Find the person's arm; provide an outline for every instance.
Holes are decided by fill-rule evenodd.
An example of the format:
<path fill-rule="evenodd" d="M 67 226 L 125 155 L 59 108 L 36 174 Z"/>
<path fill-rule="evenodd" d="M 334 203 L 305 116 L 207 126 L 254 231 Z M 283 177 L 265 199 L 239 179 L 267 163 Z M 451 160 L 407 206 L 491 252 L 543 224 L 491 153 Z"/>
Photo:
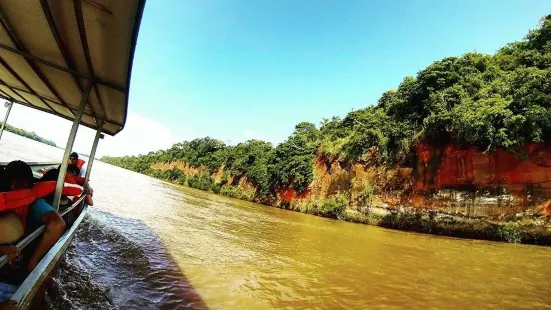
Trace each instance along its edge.
<path fill-rule="evenodd" d="M 33 270 L 42 258 L 59 239 L 65 230 L 66 225 L 63 219 L 57 211 L 43 200 L 39 199 L 34 202 L 29 208 L 29 212 L 28 216 L 33 224 L 32 226 L 40 227 L 41 223 L 45 225 L 45 230 L 29 261 L 27 266 L 29 271 Z"/>
<path fill-rule="evenodd" d="M 93 206 L 94 204 L 92 197 L 93 197 L 93 189 L 90 187 L 88 187 L 88 190 L 85 199 L 87 205 L 89 206 Z"/>
<path fill-rule="evenodd" d="M 17 247 L 13 245 L 8 245 L 10 246 L 0 246 L 0 254 L 3 255 L 7 255 L 9 259 L 10 264 L 11 263 L 16 259 L 19 254 Z"/>

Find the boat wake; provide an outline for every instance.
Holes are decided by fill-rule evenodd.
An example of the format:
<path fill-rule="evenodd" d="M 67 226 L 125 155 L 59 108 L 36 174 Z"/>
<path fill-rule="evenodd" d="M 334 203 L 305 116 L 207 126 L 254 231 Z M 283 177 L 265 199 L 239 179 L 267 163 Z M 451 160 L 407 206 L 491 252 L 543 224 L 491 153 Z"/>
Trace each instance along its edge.
<path fill-rule="evenodd" d="M 61 261 L 61 265 L 52 281 L 51 285 L 48 289 L 45 296 L 46 305 L 48 310 L 63 309 L 117 309 L 109 295 L 109 289 L 97 284 L 92 283 L 89 274 L 75 266 L 67 260 Z"/>
<path fill-rule="evenodd" d="M 141 309 L 182 308 L 205 309 L 205 305 L 163 246 L 159 238 L 149 227 L 139 220 L 123 218 L 92 209 L 74 238 L 72 243 L 53 278 L 52 284 L 46 292 L 46 301 L 48 309 L 102 309 L 137 308 Z"/>

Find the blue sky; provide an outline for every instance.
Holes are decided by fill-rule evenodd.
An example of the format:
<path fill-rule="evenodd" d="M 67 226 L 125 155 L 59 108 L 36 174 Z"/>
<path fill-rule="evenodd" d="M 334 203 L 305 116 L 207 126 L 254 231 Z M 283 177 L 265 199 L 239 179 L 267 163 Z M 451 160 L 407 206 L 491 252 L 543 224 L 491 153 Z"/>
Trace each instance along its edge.
<path fill-rule="evenodd" d="M 132 75 L 130 110 L 150 117 L 167 127 L 177 139 L 190 139 L 207 135 L 235 143 L 253 137 L 277 143 L 286 138 L 299 121 L 320 122 L 323 117 L 343 116 L 352 109 L 359 109 L 374 103 L 385 90 L 396 87 L 405 76 L 412 75 L 435 60 L 472 51 L 492 53 L 508 42 L 519 40 L 531 29 L 536 27 L 540 18 L 551 12 L 551 1 L 460 0 L 454 1 L 348 1 L 253 0 L 245 1 L 225 0 L 147 1 L 142 23 Z"/>
<path fill-rule="evenodd" d="M 298 122 L 307 121 L 317 124 L 325 117 L 344 116 L 353 109 L 359 109 L 375 103 L 384 91 L 397 87 L 405 76 L 412 75 L 436 60 L 472 51 L 493 53 L 506 43 L 522 39 L 530 29 L 536 28 L 541 17 L 551 13 L 551 0 L 394 0 L 377 1 L 333 0 L 149 0 L 145 6 L 134 62 L 127 124 L 124 131 L 113 139 L 107 137 L 97 150 L 100 155 L 136 154 L 169 147 L 175 142 L 209 136 L 234 144 L 252 138 L 278 143 L 290 135 Z M 22 107 L 16 107 L 10 116 L 11 124 L 32 130 L 63 145 L 71 123 L 58 119 L 46 122 L 43 115 L 34 117 Z M 90 130 L 81 129 L 76 147 L 86 151 L 94 135 Z"/>

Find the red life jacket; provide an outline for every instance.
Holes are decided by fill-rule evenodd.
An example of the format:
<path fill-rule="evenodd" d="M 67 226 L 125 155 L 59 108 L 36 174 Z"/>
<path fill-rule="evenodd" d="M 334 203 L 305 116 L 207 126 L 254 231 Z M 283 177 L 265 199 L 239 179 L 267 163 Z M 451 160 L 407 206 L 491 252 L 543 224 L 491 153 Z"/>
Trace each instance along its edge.
<path fill-rule="evenodd" d="M 78 159 L 76 165 L 79 169 L 82 168 L 83 164 L 84 166 L 85 161 L 81 159 Z"/>
<path fill-rule="evenodd" d="M 84 184 L 85 178 L 80 176 L 81 175 L 74 176 L 75 178 L 75 182 L 71 182 L 71 183 L 76 184 L 83 186 Z M 85 161 L 81 159 L 78 159 L 76 165 L 76 166 L 79 170 L 80 171 L 84 165 L 85 163 Z"/>
<path fill-rule="evenodd" d="M 37 199 L 43 198 L 53 193 L 56 187 L 56 181 L 49 181 L 47 182 L 43 182 L 37 183 L 32 189 L 23 189 L 7 192 L 0 192 L 0 212 L 8 211 L 12 211 L 18 215 L 24 227 L 26 225 L 26 221 L 29 205 Z M 78 196 L 82 193 L 82 189 L 76 187 L 64 186 L 62 190 L 62 195 L 67 196 Z"/>
<path fill-rule="evenodd" d="M 67 173 L 65 176 L 65 181 L 66 183 L 77 184 L 81 186 L 83 186 L 84 185 L 85 177 L 75 176 L 70 173 Z"/>

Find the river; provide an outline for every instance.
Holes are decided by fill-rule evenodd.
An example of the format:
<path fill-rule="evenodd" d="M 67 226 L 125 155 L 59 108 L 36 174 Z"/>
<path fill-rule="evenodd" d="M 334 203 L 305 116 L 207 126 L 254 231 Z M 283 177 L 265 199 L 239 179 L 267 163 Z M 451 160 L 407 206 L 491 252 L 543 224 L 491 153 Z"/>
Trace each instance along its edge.
<path fill-rule="evenodd" d="M 96 161 L 91 177 L 95 203 L 74 239 L 47 295 L 47 309 L 177 309 L 181 308 L 252 309 L 284 308 L 289 309 L 367 309 L 380 308 L 435 309 L 466 308 L 551 309 L 551 248 L 439 237 L 398 231 L 322 218 L 236 200 L 170 184 L 126 170 Z M 0 144 L 0 161 L 19 159 L 30 161 L 60 160 L 63 151 L 6 132 Z"/>

